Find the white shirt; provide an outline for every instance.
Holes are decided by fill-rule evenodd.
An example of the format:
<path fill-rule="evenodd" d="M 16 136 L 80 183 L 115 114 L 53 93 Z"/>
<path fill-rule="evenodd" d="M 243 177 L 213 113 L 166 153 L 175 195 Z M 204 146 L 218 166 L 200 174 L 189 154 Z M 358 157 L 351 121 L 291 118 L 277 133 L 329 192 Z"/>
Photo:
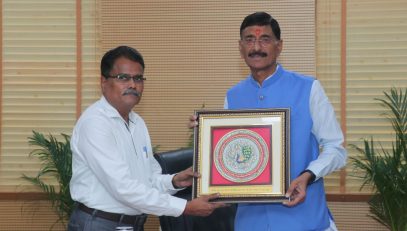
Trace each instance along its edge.
<path fill-rule="evenodd" d="M 171 182 L 173 175 L 162 175 L 160 166 L 153 156 L 149 134 L 146 126 L 142 118 L 134 112 L 129 113 L 129 124 L 125 122 L 116 109 L 109 104 L 103 96 L 100 100 L 91 105 L 82 115 L 75 126 L 71 140 L 71 146 L 73 158 L 72 164 L 73 172 L 70 184 L 70 189 L 73 200 L 80 202 L 91 208 L 109 212 L 130 215 L 137 215 L 143 213 L 157 215 L 178 216 L 182 214 L 186 205 L 186 200 L 174 197 L 170 195 L 176 192 Z"/>
<path fill-rule="evenodd" d="M 316 180 L 329 174 L 334 171 L 343 167 L 346 165 L 347 153 L 346 149 L 343 146 L 344 139 L 342 131 L 336 118 L 334 110 L 319 81 L 314 81 L 311 89 L 309 106 L 310 104 L 310 111 L 313 122 L 312 132 L 315 136 L 320 146 L 321 151 L 317 159 L 311 162 L 307 168 L 313 172 L 316 176 Z"/>
<path fill-rule="evenodd" d="M 344 138 L 340 127 L 337 121 L 334 110 L 319 81 L 315 80 L 311 88 L 309 105 L 310 109 L 311 117 L 313 121 L 312 133 L 314 134 L 321 148 L 321 152 L 317 159 L 311 162 L 307 168 L 313 172 L 316 176 L 316 180 L 327 175 L 336 170 L 346 165 L 347 152 L 342 145 Z M 224 108 L 228 109 L 227 97 L 225 97 Z M 268 78 L 272 78 L 274 74 L 268 77 Z M 278 64 L 277 68 L 279 68 Z"/>

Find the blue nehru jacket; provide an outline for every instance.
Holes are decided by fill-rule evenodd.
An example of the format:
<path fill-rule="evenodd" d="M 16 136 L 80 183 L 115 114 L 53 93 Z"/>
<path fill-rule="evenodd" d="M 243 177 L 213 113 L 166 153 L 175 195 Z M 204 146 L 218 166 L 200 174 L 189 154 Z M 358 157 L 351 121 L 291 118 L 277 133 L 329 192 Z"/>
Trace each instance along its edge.
<path fill-rule="evenodd" d="M 280 66 L 272 77 L 265 80 L 261 86 L 250 76 L 227 91 L 227 95 L 228 109 L 280 108 L 290 108 L 290 167 L 291 181 L 299 176 L 300 172 L 306 169 L 309 163 L 317 158 L 319 154 L 319 146 L 315 137 L 311 131 L 313 123 L 310 113 L 310 93 L 314 78 L 287 71 Z M 269 230 L 284 231 L 315 231 L 324 230 L 329 227 L 329 221 L 330 215 L 327 207 L 323 182 L 321 177 L 319 180 L 308 186 L 306 200 L 302 203 L 294 207 L 288 207 L 284 206 L 280 203 L 244 204 L 239 204 L 235 222 L 235 231 L 265 231 Z"/>

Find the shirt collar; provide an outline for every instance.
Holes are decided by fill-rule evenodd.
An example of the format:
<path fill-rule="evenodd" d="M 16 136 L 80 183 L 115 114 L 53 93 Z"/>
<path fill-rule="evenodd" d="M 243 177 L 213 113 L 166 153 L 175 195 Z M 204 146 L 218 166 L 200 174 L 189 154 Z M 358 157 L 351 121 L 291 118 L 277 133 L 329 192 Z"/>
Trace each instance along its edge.
<path fill-rule="evenodd" d="M 262 86 L 254 79 L 252 74 L 250 74 L 250 77 L 253 82 L 259 87 L 264 87 L 269 85 L 278 80 L 281 75 L 280 73 L 283 69 L 280 64 L 277 64 L 276 69 L 276 70 L 263 81 Z"/>
<path fill-rule="evenodd" d="M 266 81 L 274 76 L 275 76 L 275 75 L 278 71 L 280 67 L 280 66 L 278 63 L 276 66 L 276 70 L 269 76 L 263 81 Z"/>
<path fill-rule="evenodd" d="M 102 107 L 108 117 L 115 118 L 119 118 L 123 119 L 117 109 L 112 106 L 102 94 L 100 101 Z M 131 123 L 136 123 L 138 116 L 134 111 L 130 111 L 129 116 L 129 121 L 133 122 Z"/>

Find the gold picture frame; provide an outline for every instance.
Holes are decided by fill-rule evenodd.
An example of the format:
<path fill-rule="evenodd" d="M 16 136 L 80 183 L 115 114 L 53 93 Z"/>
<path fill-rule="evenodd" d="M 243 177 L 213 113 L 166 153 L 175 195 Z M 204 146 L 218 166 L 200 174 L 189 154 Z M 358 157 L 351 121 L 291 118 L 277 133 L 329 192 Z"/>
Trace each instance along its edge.
<path fill-rule="evenodd" d="M 229 203 L 250 202 L 280 202 L 286 200 L 285 194 L 290 182 L 289 152 L 290 110 L 286 108 L 272 109 L 230 110 L 202 110 L 194 111 L 199 125 L 194 129 L 194 157 L 193 164 L 194 170 L 202 176 L 193 180 L 192 194 L 193 198 L 214 193 L 220 193 L 220 197 L 215 200 Z"/>

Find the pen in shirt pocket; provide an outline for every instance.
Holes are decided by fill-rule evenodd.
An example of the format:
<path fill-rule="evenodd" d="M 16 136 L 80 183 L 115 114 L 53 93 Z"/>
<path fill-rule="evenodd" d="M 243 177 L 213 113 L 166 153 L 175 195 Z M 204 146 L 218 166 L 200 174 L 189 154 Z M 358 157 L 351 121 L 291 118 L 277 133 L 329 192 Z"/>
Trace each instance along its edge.
<path fill-rule="evenodd" d="M 145 154 L 146 158 L 148 158 L 147 147 L 145 146 L 143 146 L 143 153 Z"/>

